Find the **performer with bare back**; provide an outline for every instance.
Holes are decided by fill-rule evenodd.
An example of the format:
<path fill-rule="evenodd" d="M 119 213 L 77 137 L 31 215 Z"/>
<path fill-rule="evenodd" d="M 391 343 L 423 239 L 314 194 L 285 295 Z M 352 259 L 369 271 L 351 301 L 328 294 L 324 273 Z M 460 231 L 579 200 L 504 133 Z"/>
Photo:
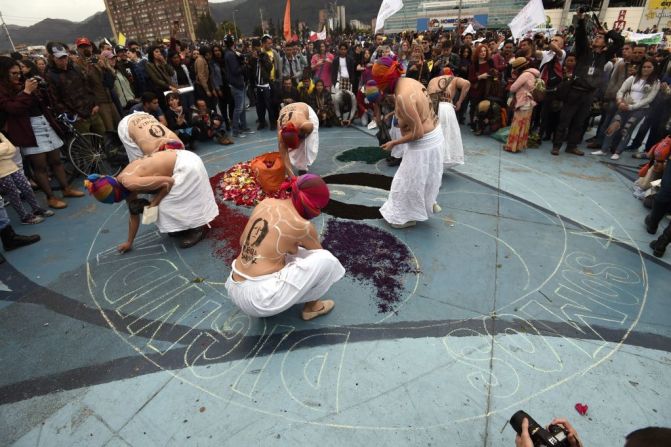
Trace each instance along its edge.
<path fill-rule="evenodd" d="M 240 238 L 241 252 L 232 265 L 232 271 L 226 283 L 226 288 L 233 303 L 249 316 L 264 317 L 275 315 L 298 303 L 304 303 L 301 315 L 302 319 L 309 320 L 328 313 L 334 308 L 334 301 L 321 299 L 331 286 L 344 276 L 345 271 L 341 264 L 329 251 L 322 249 L 316 228 L 309 220 L 317 216 L 329 200 L 328 188 L 321 178 L 313 174 L 307 174 L 298 178 L 294 177 L 282 187 L 291 189 L 291 199 L 265 199 L 256 206 Z"/>
<path fill-rule="evenodd" d="M 464 154 L 461 133 L 456 112 L 460 110 L 463 102 L 467 97 L 471 85 L 470 81 L 454 76 L 450 68 L 444 68 L 444 75 L 432 78 L 427 87 L 427 91 L 431 100 L 434 113 L 438 116 L 439 122 L 443 132 L 444 142 L 443 148 L 444 166 L 446 168 L 464 164 Z M 456 98 L 457 89 L 460 92 L 458 98 Z"/>
<path fill-rule="evenodd" d="M 378 91 L 375 96 L 379 98 L 379 93 L 395 95 L 395 112 L 402 137 L 383 144 L 382 149 L 390 151 L 395 145 L 406 144 L 403 159 L 393 179 L 389 196 L 380 211 L 385 220 L 394 228 L 403 228 L 414 226 L 417 221 L 427 220 L 430 214 L 441 210 L 436 201 L 442 180 L 443 164 L 443 151 L 444 137 L 431 106 L 431 102 L 427 92 L 422 84 L 410 78 L 401 78 L 402 70 L 398 61 L 386 56 L 378 59 L 373 66 L 372 75 Z M 367 93 L 371 90 L 367 87 Z"/>
<path fill-rule="evenodd" d="M 85 185 L 91 194 L 101 202 L 114 203 L 126 199 L 129 209 L 129 228 L 127 241 L 118 246 L 119 252 L 123 253 L 130 250 L 140 225 L 140 214 L 154 207 L 158 207 L 156 224 L 160 232 L 181 237 L 181 248 L 188 248 L 202 240 L 206 231 L 206 225 L 217 216 L 219 212 L 204 164 L 196 154 L 185 150 L 163 150 L 133 161 L 116 177 L 91 175 L 85 180 Z M 142 193 L 154 194 L 151 202 L 137 196 Z"/>
<path fill-rule="evenodd" d="M 319 142 L 318 130 L 319 126 L 319 120 L 317 114 L 308 104 L 298 102 L 287 105 L 281 109 L 278 121 L 278 134 L 279 152 L 282 158 L 287 174 L 293 176 L 292 166 L 298 170 L 299 175 L 305 173 L 317 157 Z"/>

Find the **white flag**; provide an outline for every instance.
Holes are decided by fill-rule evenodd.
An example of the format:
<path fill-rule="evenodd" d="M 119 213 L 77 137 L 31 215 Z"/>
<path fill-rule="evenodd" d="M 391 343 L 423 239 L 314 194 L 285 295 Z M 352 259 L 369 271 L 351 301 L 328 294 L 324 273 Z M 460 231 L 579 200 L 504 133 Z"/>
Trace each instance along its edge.
<path fill-rule="evenodd" d="M 388 18 L 403 8 L 403 4 L 402 0 L 383 0 L 381 5 L 377 16 L 376 23 L 375 32 L 383 28 L 386 20 Z"/>
<path fill-rule="evenodd" d="M 546 17 L 543 5 L 542 0 L 530 0 L 528 4 L 524 7 L 510 23 L 509 27 L 514 38 L 522 37 L 526 33 L 546 21 Z"/>
<path fill-rule="evenodd" d="M 475 35 L 476 33 L 476 32 L 472 24 L 469 24 L 468 26 L 462 34 L 462 36 L 466 36 L 464 35 L 469 34 Z"/>

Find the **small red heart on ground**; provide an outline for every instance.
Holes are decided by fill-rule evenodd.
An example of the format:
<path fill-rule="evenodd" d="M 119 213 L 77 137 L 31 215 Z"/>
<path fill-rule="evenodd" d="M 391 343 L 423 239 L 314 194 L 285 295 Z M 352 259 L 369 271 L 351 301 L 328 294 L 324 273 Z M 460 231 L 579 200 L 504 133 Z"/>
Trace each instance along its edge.
<path fill-rule="evenodd" d="M 577 403 L 575 406 L 576 411 L 581 415 L 583 416 L 586 415 L 586 414 L 588 410 L 588 405 L 580 403 Z"/>

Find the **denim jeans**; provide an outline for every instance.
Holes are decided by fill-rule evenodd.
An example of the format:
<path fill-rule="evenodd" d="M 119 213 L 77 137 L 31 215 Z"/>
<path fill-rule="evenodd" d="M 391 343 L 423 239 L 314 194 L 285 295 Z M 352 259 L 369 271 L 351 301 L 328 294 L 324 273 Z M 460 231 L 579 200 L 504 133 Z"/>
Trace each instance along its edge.
<path fill-rule="evenodd" d="M 609 152 L 613 148 L 615 153 L 620 154 L 624 151 L 630 139 L 631 134 L 636 127 L 640 120 L 644 118 L 647 112 L 647 109 L 636 109 L 638 110 L 619 112 L 616 114 L 611 122 L 611 124 L 617 121 L 620 121 L 620 129 L 612 134 L 610 135 L 606 134 L 602 146 L 602 150 L 605 152 Z M 619 142 L 612 148 L 615 138 L 619 132 L 620 138 Z"/>
<path fill-rule="evenodd" d="M 234 132 L 239 132 L 248 127 L 246 122 L 245 103 L 246 97 L 245 88 L 238 89 L 231 85 L 230 87 L 234 102 L 235 109 L 234 107 L 232 127 Z"/>

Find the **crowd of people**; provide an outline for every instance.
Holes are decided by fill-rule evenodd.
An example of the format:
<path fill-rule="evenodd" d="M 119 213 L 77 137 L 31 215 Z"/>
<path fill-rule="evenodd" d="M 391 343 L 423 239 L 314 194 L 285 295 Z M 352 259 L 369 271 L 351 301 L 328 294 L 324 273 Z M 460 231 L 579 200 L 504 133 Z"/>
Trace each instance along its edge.
<path fill-rule="evenodd" d="M 199 142 L 213 141 L 228 146 L 254 132 L 247 123 L 247 109 L 252 105 L 256 111 L 256 131 L 279 132 L 278 121 L 284 108 L 305 104 L 314 115 L 314 128 L 359 125 L 389 130 L 389 135 L 398 137 L 404 120 L 391 92 L 380 91 L 374 75 L 374 65 L 397 66 L 400 79 L 412 79 L 422 85 L 431 103 L 432 112 L 441 120 L 445 139 L 460 138 L 458 127 L 455 133 L 450 113 L 454 112 L 456 123 L 469 126 L 474 135 L 493 135 L 504 141 L 502 149 L 515 154 L 549 139 L 553 156 L 565 145 L 565 153 L 583 157 L 584 135 L 598 116 L 597 134 L 585 142 L 592 155 L 618 159 L 628 150 L 634 158 L 647 158 L 649 150 L 669 133 L 671 68 L 669 53 L 665 48 L 624 41 L 618 30 L 607 31 L 579 12 L 577 24 L 558 34 L 538 34 L 513 40 L 509 32 L 483 29 L 470 33 L 462 29 L 403 33 L 391 35 L 338 34 L 319 42 L 278 42 L 268 35 L 249 39 L 237 39 L 229 35 L 222 41 L 199 45 L 177 39 L 178 23 L 169 42 L 143 43 L 131 40 L 121 47 L 80 37 L 70 46 L 61 42 L 48 42 L 47 54 L 27 56 L 15 53 L 0 60 L 0 108 L 3 112 L 3 165 L 0 192 L 18 213 L 22 224 L 36 224 L 54 212 L 40 207 L 34 199 L 36 187 L 45 194 L 49 208 L 65 208 L 67 198 L 82 196 L 82 192 L 68 185 L 58 149 L 63 145 L 63 134 L 55 116 L 64 112 L 73 118 L 76 131 L 103 134 L 121 130 L 126 115 L 145 112 L 176 135 L 186 149 L 194 150 Z M 389 138 L 380 143 L 391 152 L 387 163 L 401 166 L 404 142 L 388 145 Z M 665 212 L 656 210 L 646 222 L 648 230 L 655 229 Z M 667 230 L 655 246 L 665 247 L 671 231 Z M 54 193 L 51 178 L 59 183 L 62 198 Z M 442 161 L 455 156 L 459 164 L 464 157 L 444 152 Z M 653 174 L 660 179 L 664 171 L 658 165 Z M 309 163 L 297 167 L 300 174 L 309 167 Z M 451 103 L 449 110 L 438 105 Z"/>

